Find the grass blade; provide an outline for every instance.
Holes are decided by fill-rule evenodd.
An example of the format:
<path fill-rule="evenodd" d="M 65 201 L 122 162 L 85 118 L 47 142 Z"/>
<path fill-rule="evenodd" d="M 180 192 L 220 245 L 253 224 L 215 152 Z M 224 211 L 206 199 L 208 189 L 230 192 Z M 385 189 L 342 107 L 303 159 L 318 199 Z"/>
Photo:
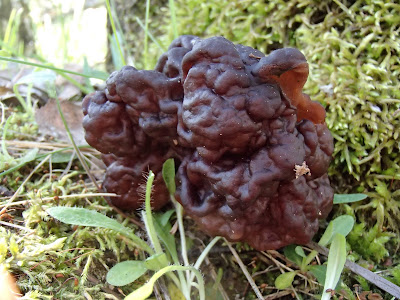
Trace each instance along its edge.
<path fill-rule="evenodd" d="M 328 300 L 331 298 L 331 294 L 328 290 L 334 290 L 339 280 L 340 276 L 345 264 L 346 258 L 346 239 L 342 234 L 338 233 L 333 238 L 328 257 L 328 261 L 327 268 L 325 283 L 321 300 Z"/>
<path fill-rule="evenodd" d="M 179 34 L 178 33 L 176 18 L 175 3 L 175 1 L 173 0 L 169 0 L 169 7 L 171 19 L 171 30 L 173 34 L 174 38 L 177 38 Z"/>
<path fill-rule="evenodd" d="M 121 46 L 119 40 L 113 17 L 109 0 L 106 0 L 106 4 L 107 10 L 109 17 L 111 25 L 115 39 L 117 46 L 119 51 L 120 57 L 124 65 L 126 65 L 126 63 Z"/>
<path fill-rule="evenodd" d="M 43 64 L 35 63 L 27 61 L 12 58 L 1 56 L 0 55 L 0 60 L 16 63 L 42 68 L 52 70 L 58 73 L 58 72 L 70 74 L 79 76 L 83 77 L 100 79 L 101 80 L 105 80 L 104 76 L 100 76 L 93 74 L 85 74 L 76 72 L 55 67 Z"/>
<path fill-rule="evenodd" d="M 148 54 L 149 56 L 148 49 L 148 30 L 149 18 L 150 4 L 150 0 L 146 0 L 146 4 L 145 21 L 145 26 L 144 45 L 144 65 L 145 69 L 147 69 L 149 68 L 148 63 Z"/>

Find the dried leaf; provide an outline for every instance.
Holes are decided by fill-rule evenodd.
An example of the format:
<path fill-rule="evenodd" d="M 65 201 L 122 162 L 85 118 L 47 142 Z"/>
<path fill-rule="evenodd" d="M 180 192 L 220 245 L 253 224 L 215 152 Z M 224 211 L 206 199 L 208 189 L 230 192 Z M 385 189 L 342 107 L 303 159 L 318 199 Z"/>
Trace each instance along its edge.
<path fill-rule="evenodd" d="M 69 141 L 68 135 L 58 111 L 56 102 L 54 99 L 50 99 L 47 104 L 36 111 L 35 118 L 38 124 L 39 128 L 39 132 L 44 135 L 49 135 L 59 140 L 64 141 Z M 81 107 L 71 102 L 65 101 L 61 101 L 61 108 L 65 116 L 67 123 L 75 142 L 79 145 L 86 145 L 87 143 L 84 138 L 84 131 L 82 125 L 83 115 L 81 111 Z"/>

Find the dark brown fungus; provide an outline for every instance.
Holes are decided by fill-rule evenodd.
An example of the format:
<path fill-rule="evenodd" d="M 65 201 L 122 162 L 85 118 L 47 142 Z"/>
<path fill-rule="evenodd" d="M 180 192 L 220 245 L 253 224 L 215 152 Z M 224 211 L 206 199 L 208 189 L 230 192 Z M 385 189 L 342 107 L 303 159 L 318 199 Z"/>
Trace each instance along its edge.
<path fill-rule="evenodd" d="M 108 192 L 120 195 L 118 198 L 112 198 L 112 204 L 122 209 L 129 210 L 137 209 L 144 206 L 146 181 L 144 176 L 150 170 L 154 170 L 156 176 L 153 183 L 153 188 L 152 192 L 157 195 L 157 198 L 152 198 L 152 207 L 157 210 L 166 204 L 169 199 L 169 195 L 163 180 L 161 171 L 163 162 L 170 157 L 167 153 L 161 153 L 154 151 L 155 152 L 128 158 L 124 157 L 120 158 L 113 155 L 106 155 L 103 158 L 108 166 L 103 186 Z"/>
<path fill-rule="evenodd" d="M 204 231 L 212 235 L 221 235 L 232 241 L 245 241 L 258 250 L 276 249 L 292 243 L 308 243 L 317 230 L 319 220 L 326 217 L 332 206 L 333 192 L 326 174 L 333 150 L 333 139 L 325 124 L 325 109 L 301 91 L 308 77 L 308 63 L 301 52 L 292 48 L 278 49 L 267 56 L 253 48 L 234 44 L 220 36 L 202 40 L 193 36 L 181 36 L 173 42 L 166 53 L 162 55 L 154 71 L 141 71 L 129 66 L 109 76 L 105 92 L 97 92 L 86 97 L 83 105 L 87 142 L 105 154 L 103 159 L 108 168 L 103 186 L 108 191 L 121 195 L 111 201 L 122 209 L 136 209 L 142 205 L 141 186 L 144 182 L 143 175 L 150 169 L 157 174 L 153 195 L 154 207 L 159 208 L 167 202 L 168 194 L 161 177 L 162 164 L 167 158 L 174 157 L 178 167 L 176 197 L 186 211 Z"/>

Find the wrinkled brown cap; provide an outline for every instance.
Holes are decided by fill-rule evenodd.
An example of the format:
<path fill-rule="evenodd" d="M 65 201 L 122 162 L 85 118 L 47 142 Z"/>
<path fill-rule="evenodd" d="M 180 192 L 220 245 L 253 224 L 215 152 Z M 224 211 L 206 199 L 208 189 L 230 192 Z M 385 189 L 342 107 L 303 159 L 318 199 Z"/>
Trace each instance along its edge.
<path fill-rule="evenodd" d="M 278 49 L 267 56 L 252 48 L 234 44 L 220 36 L 202 40 L 193 36 L 182 36 L 173 42 L 166 53 L 161 56 L 154 71 L 141 71 L 129 66 L 112 74 L 107 82 L 107 90 L 86 96 L 83 103 L 84 123 L 87 142 L 107 155 L 103 158 L 108 167 L 103 186 L 106 190 L 121 195 L 112 202 L 123 209 L 135 209 L 141 206 L 140 184 L 144 182 L 143 174 L 150 169 L 157 174 L 153 195 L 153 206 L 158 209 L 168 201 L 168 194 L 161 177 L 162 163 L 172 156 L 178 166 L 176 198 L 201 229 L 212 235 L 221 235 L 232 241 L 245 241 L 258 250 L 275 249 L 293 243 L 308 243 L 318 229 L 318 220 L 326 217 L 332 206 L 333 192 L 326 174 L 333 151 L 333 139 L 325 124 L 325 110 L 320 104 L 312 101 L 302 90 L 309 73 L 307 60 L 299 50 L 291 48 Z"/>

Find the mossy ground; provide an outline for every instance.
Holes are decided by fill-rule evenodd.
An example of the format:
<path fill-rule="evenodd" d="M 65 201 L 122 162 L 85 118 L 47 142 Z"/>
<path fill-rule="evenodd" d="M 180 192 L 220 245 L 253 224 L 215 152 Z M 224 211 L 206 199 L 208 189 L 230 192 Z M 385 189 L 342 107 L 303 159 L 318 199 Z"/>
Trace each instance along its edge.
<path fill-rule="evenodd" d="M 392 1 L 313 1 L 305 0 L 275 1 L 176 0 L 175 5 L 179 34 L 194 34 L 203 37 L 222 35 L 236 43 L 252 46 L 266 53 L 284 46 L 297 47 L 304 53 L 310 63 L 310 77 L 305 91 L 327 108 L 327 123 L 335 138 L 334 160 L 330 169 L 330 177 L 337 193 L 364 192 L 370 197 L 363 202 L 336 207 L 332 215 L 347 214 L 355 216 L 357 224 L 348 237 L 350 258 L 386 276 L 400 286 L 399 254 L 400 192 L 400 140 L 400 5 Z M 46 209 L 53 206 L 80 206 L 96 210 L 115 218 L 145 237 L 145 233 L 128 220 L 136 215 L 122 216 L 111 209 L 90 180 L 68 144 L 55 141 L 44 141 L 38 134 L 33 115 L 11 107 L 3 106 L 2 139 L 1 171 L 15 167 L 35 148 L 35 157 L 62 149 L 63 156 L 53 156 L 46 161 L 33 159 L 22 167 L 1 177 L 0 182 L 2 193 L 0 204 L 2 226 L 0 230 L 0 263 L 14 274 L 25 299 L 120 299 L 127 293 L 145 282 L 146 278 L 142 278 L 130 286 L 118 289 L 107 284 L 104 277 L 108 269 L 120 261 L 142 257 L 128 239 L 110 230 L 86 227 L 73 227 L 56 221 L 48 216 Z M 286 268 L 296 268 L 279 252 L 259 253 L 239 243 L 236 248 L 261 290 L 272 299 L 300 295 L 305 299 L 317 294 L 321 289 L 310 274 L 305 274 L 294 281 L 293 289 L 278 292 L 274 287 L 274 279 Z M 147 58 L 143 60 L 143 38 L 137 25 L 133 31 L 129 24 L 135 23 L 134 15 L 125 12 L 132 8 L 143 21 L 145 6 L 118 6 L 121 1 L 116 1 L 117 8 L 126 13 L 118 14 L 135 64 L 138 68 L 154 66 L 156 59 L 173 37 L 167 1 L 161 1 L 150 10 L 150 29 L 162 47 L 150 43 Z M 210 264 L 202 271 L 206 274 L 209 299 L 224 299 L 224 293 L 231 299 L 240 298 L 255 299 L 242 273 L 225 246 L 221 242 L 209 255 Z M 342 277 L 347 298 L 356 299 L 356 283 L 362 291 L 373 290 L 386 299 L 392 298 L 360 277 L 346 272 Z M 188 219 L 185 224 L 191 245 L 189 256 L 196 259 L 200 252 L 205 238 Z M 99 154 L 88 148 L 82 152 L 92 166 L 96 165 L 94 157 Z M 12 119 L 5 131 L 5 121 L 10 115 Z M 96 178 L 101 182 L 101 172 L 97 169 Z M 222 281 L 223 290 L 217 289 Z M 171 292 L 178 299 L 178 292 Z"/>

